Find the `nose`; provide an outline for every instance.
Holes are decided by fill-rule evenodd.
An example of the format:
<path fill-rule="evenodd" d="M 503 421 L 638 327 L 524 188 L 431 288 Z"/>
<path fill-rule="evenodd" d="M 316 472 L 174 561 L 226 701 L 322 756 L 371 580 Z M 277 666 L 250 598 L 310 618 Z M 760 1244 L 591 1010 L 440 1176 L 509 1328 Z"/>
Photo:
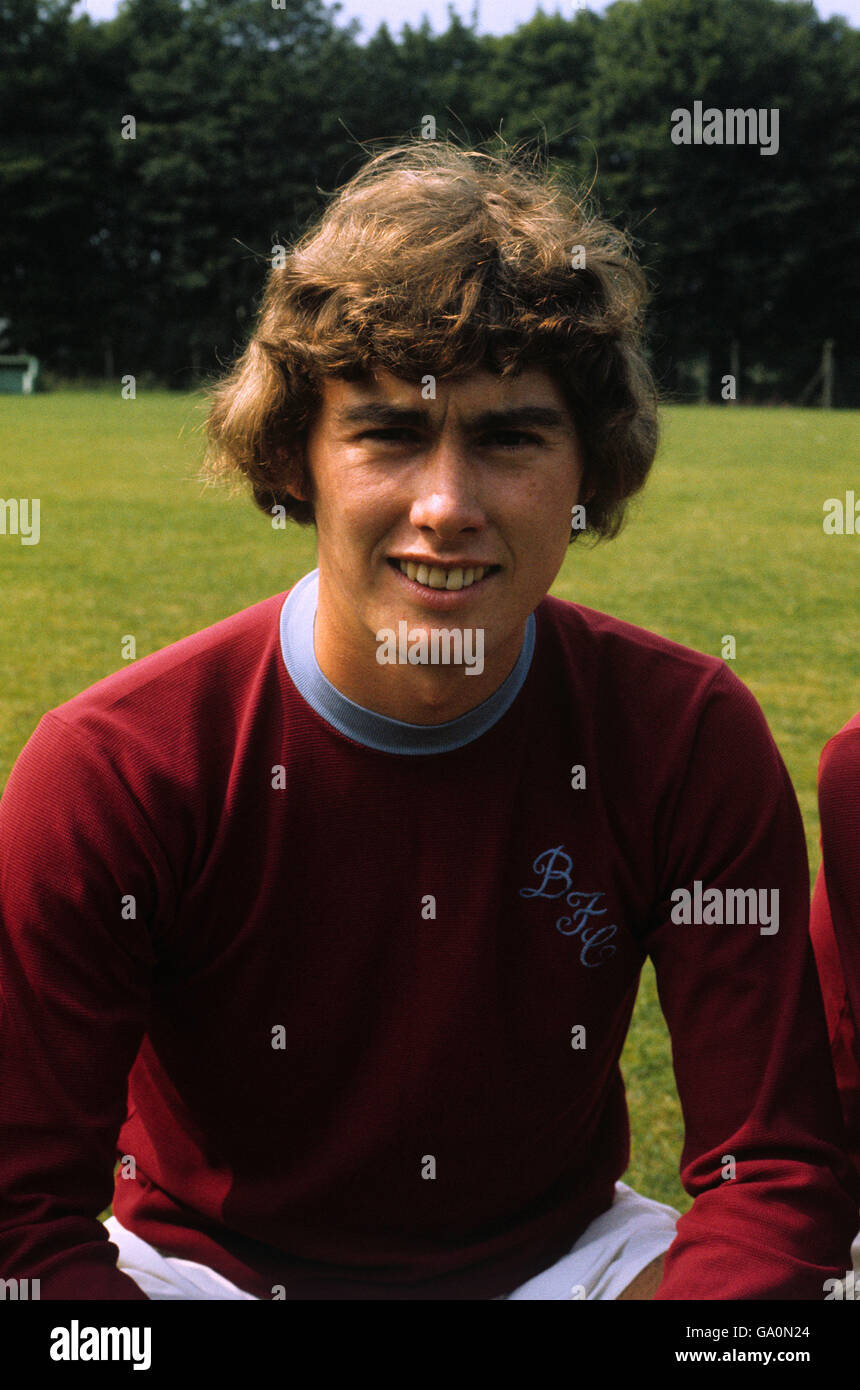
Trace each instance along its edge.
<path fill-rule="evenodd" d="M 418 529 L 430 529 L 443 538 L 453 537 L 462 531 L 478 531 L 485 523 L 485 513 L 476 492 L 476 477 L 465 444 L 446 432 L 426 455 L 420 471 L 410 512 L 410 522 Z"/>

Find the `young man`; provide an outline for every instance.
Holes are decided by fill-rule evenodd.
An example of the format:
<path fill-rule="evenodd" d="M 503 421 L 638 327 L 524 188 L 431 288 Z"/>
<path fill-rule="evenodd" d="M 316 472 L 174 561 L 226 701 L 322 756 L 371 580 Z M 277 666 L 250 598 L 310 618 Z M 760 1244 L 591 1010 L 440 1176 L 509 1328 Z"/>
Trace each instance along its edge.
<path fill-rule="evenodd" d="M 848 1151 L 860 1173 L 860 711 L 824 746 L 819 763 L 818 784 L 822 855 L 812 900 L 811 933 L 823 994 L 833 1058 L 848 1137 Z M 852 1247 L 853 1268 L 860 1275 L 860 1231 Z"/>
<path fill-rule="evenodd" d="M 584 214 L 561 186 L 506 161 L 419 143 L 376 158 L 348 185 L 270 279 L 255 336 L 212 407 L 213 470 L 247 476 L 259 506 L 316 526 L 319 566 L 294 587 L 113 675 L 45 716 L 20 757 L 0 806 L 3 1032 L 0 1258 L 4 1274 L 41 1278 L 42 1297 L 421 1299 L 823 1298 L 825 1281 L 843 1274 L 857 1211 L 807 928 L 808 874 L 800 816 L 785 768 L 754 698 L 720 661 L 547 593 L 576 534 L 611 535 L 654 459 L 654 394 L 638 348 L 642 282 L 619 236 Z M 681 1176 L 694 1204 L 682 1218 L 624 1187 L 629 1132 L 619 1059 L 646 955 L 655 963 L 686 1127 Z M 114 1217 L 102 1228 L 115 1154 Z"/>

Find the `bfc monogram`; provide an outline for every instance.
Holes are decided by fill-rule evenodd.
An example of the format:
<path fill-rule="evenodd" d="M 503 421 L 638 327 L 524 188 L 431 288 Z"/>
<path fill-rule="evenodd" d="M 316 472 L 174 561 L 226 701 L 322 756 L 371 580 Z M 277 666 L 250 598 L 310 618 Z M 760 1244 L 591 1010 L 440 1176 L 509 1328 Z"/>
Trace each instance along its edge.
<path fill-rule="evenodd" d="M 558 899 L 563 896 L 568 907 L 572 909 L 571 915 L 560 916 L 554 925 L 563 936 L 577 936 L 581 945 L 580 960 L 583 965 L 592 968 L 602 965 L 617 952 L 617 946 L 609 944 L 618 931 L 616 924 L 600 923 L 598 919 L 607 915 L 607 908 L 601 905 L 606 892 L 577 890 L 573 888 L 572 860 L 561 845 L 541 852 L 533 862 L 532 869 L 541 881 L 537 887 L 524 887 L 519 890 L 521 897 Z"/>

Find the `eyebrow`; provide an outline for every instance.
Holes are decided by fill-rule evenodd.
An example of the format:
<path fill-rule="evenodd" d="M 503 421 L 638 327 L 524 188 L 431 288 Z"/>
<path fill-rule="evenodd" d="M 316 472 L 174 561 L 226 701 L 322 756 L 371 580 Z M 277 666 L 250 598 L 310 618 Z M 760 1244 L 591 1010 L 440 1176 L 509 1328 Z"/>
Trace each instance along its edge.
<path fill-rule="evenodd" d="M 533 427 L 555 430 L 570 430 L 572 422 L 566 414 L 553 406 L 524 406 L 485 411 L 465 421 L 466 428 L 477 433 Z M 423 429 L 431 424 L 429 411 L 412 407 L 400 407 L 384 403 L 366 402 L 338 408 L 335 413 L 335 422 L 342 425 L 362 425 Z"/>

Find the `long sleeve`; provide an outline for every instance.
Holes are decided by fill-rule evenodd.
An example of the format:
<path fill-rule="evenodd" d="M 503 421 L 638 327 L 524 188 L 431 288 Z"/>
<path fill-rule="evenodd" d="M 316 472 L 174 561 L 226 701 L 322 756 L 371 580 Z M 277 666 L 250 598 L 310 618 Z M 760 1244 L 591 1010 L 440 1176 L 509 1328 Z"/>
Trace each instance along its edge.
<path fill-rule="evenodd" d="M 855 1024 L 860 1018 L 860 716 L 857 721 L 830 740 L 822 752 L 819 769 L 819 800 L 824 878 L 832 923 L 844 974 L 847 994 Z M 856 1040 L 855 1062 L 860 1066 L 860 1040 Z"/>
<path fill-rule="evenodd" d="M 790 779 L 753 695 L 727 670 L 716 673 L 689 755 L 688 767 L 674 805 L 664 807 L 658 833 L 666 858 L 661 899 L 647 945 L 655 966 L 661 1003 L 671 1036 L 674 1068 L 686 1129 L 680 1176 L 694 1203 L 679 1222 L 658 1299 L 823 1299 L 825 1280 L 844 1274 L 857 1219 L 858 1188 L 843 1152 L 844 1138 L 822 1004 L 808 932 L 809 876 L 802 823 Z"/>
<path fill-rule="evenodd" d="M 830 1029 L 830 1039 L 853 1160 L 860 1170 L 860 713 L 825 745 L 819 762 L 818 791 L 821 830 L 822 862 L 816 881 L 811 914 L 811 930 Z"/>
<path fill-rule="evenodd" d="M 146 925 L 155 910 L 155 881 L 164 868 L 157 839 L 106 760 L 89 752 L 84 736 L 52 713 L 44 717 L 17 761 L 0 804 L 0 1266 L 3 1277 L 39 1278 L 42 1298 L 146 1299 L 135 1283 L 116 1268 L 117 1252 L 97 1218 L 112 1197 L 116 1138 L 126 1113 L 127 1078 L 144 1032 L 154 954 Z"/>

